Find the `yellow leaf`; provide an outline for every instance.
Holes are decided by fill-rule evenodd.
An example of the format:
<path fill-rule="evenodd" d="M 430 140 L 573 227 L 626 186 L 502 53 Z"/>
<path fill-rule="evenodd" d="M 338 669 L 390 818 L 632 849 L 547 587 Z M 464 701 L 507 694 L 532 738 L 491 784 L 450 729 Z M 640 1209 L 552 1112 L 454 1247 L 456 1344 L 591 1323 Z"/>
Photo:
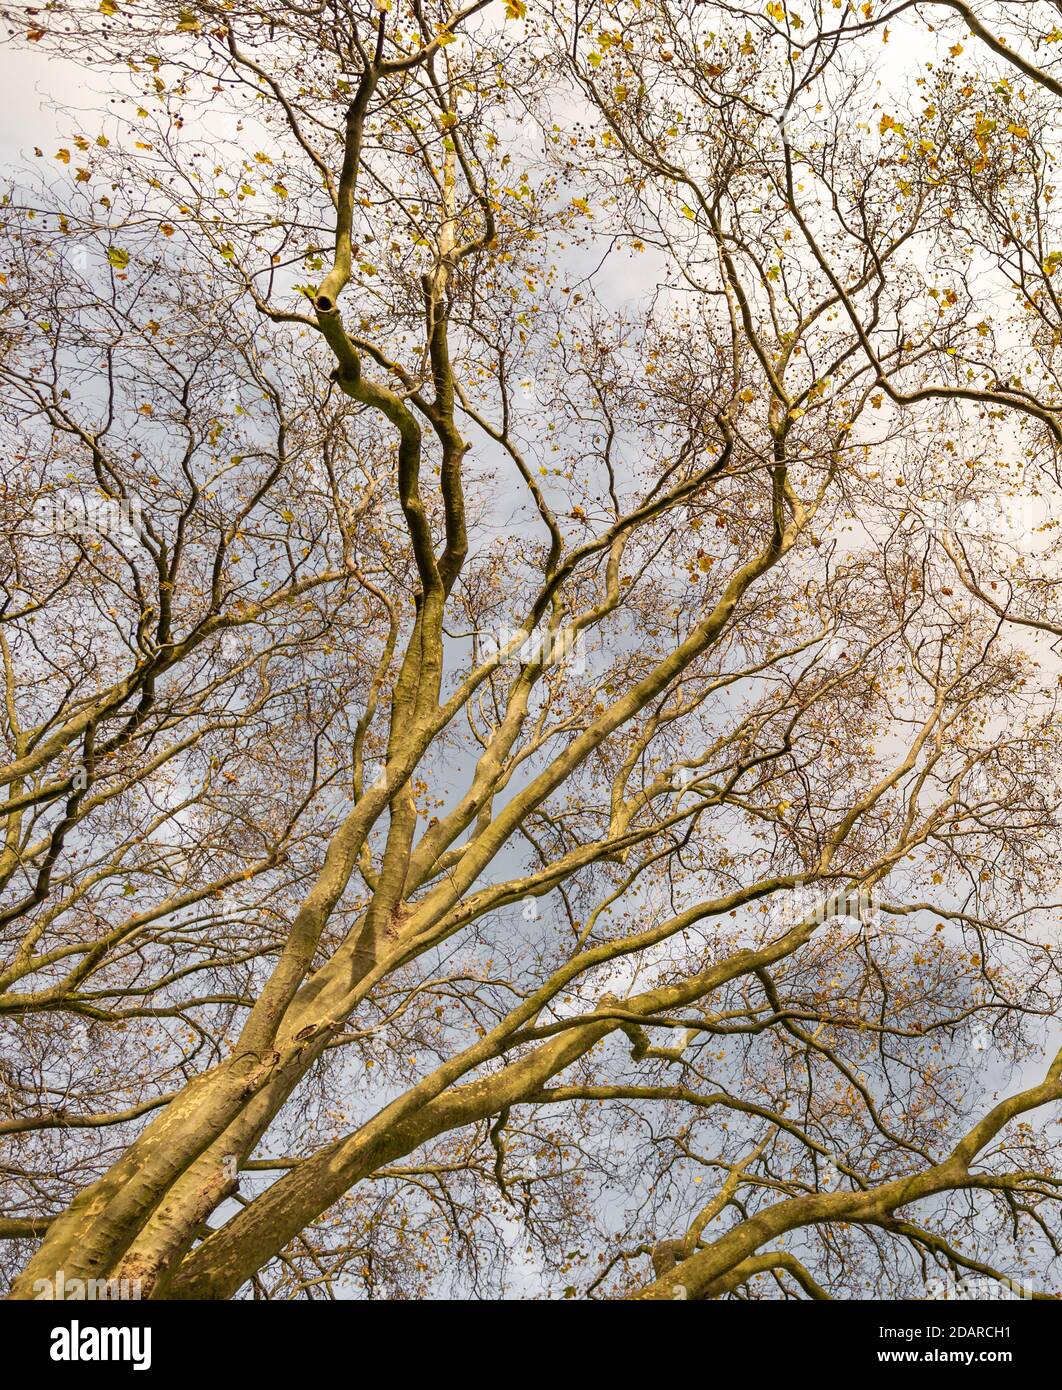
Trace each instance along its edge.
<path fill-rule="evenodd" d="M 526 17 L 527 7 L 523 0 L 506 0 L 505 13 L 507 18 L 515 20 L 521 20 Z"/>
<path fill-rule="evenodd" d="M 108 16 L 113 16 L 119 12 L 118 4 L 113 0 L 101 0 L 99 7 L 99 12 Z"/>
<path fill-rule="evenodd" d="M 69 149 L 62 148 L 56 153 L 55 158 L 61 162 L 68 165 L 70 163 L 71 155 Z"/>

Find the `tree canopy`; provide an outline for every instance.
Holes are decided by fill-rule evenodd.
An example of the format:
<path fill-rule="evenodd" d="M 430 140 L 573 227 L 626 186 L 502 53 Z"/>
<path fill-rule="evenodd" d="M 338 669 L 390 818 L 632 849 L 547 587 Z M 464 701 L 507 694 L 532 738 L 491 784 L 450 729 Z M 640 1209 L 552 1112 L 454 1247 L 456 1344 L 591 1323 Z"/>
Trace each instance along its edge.
<path fill-rule="evenodd" d="M 43 7 L 2 6 L 9 62 L 46 51 L 82 70 L 57 148 L 29 147 L 7 179 L 0 236 L 2 815 L 0 858 L 0 1256 L 13 1298 L 54 1277 L 133 1279 L 149 1297 L 903 1298 L 969 1274 L 1048 1298 L 1058 1290 L 1062 1052 L 1058 1051 L 1062 632 L 1062 222 L 1057 205 L 1062 21 L 1054 4 L 472 0 L 265 1 L 63 0 Z"/>

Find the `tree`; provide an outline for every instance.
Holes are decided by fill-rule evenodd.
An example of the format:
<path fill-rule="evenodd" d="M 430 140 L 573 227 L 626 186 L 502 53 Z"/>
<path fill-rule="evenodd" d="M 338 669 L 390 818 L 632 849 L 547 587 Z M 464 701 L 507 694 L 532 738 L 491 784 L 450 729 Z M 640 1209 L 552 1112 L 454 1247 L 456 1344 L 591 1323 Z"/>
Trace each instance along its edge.
<path fill-rule="evenodd" d="M 1059 227 L 1054 205 L 1053 7 L 840 4 L 560 3 L 104 4 L 5 12 L 13 43 L 70 55 L 107 83 L 108 101 L 11 183 L 2 256 L 5 396 L 3 965 L 6 1249 L 12 1297 L 58 1277 L 131 1279 L 159 1298 L 518 1291 L 639 1298 L 902 1296 L 934 1277 L 976 1276 L 1050 1296 L 1059 1225 L 1056 872 L 1060 835 L 1058 668 Z M 887 69 L 900 43 L 921 60 L 909 84 Z"/>

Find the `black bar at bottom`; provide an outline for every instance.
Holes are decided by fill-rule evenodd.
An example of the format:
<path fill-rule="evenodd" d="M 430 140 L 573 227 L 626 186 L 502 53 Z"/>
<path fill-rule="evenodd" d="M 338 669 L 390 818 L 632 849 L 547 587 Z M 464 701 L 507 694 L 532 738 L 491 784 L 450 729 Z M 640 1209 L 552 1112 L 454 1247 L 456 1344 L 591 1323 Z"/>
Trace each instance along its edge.
<path fill-rule="evenodd" d="M 846 1372 L 876 1365 L 880 1370 L 951 1366 L 979 1371 L 1032 1369 L 1057 1348 L 1062 1307 L 1055 1301 L 781 1303 L 777 1302 L 673 1303 L 636 1315 L 630 1305 L 525 1302 L 467 1303 L 261 1302 L 197 1303 L 71 1302 L 0 1303 L 0 1340 L 4 1357 L 49 1374 L 49 1385 L 65 1378 L 168 1375 L 197 1367 L 213 1381 L 221 1374 L 266 1374 L 273 1385 L 283 1376 L 318 1377 L 324 1370 L 354 1378 L 387 1346 L 406 1379 L 420 1358 L 428 1375 L 485 1373 L 496 1356 L 507 1361 L 518 1340 L 505 1353 L 497 1339 L 511 1332 L 527 1348 L 537 1347 L 568 1381 L 583 1363 L 599 1376 L 612 1370 L 631 1373 L 630 1355 L 668 1347 L 681 1363 L 723 1355 L 765 1372 L 773 1360 L 787 1370 Z M 548 1341 L 554 1328 L 564 1343 Z"/>

